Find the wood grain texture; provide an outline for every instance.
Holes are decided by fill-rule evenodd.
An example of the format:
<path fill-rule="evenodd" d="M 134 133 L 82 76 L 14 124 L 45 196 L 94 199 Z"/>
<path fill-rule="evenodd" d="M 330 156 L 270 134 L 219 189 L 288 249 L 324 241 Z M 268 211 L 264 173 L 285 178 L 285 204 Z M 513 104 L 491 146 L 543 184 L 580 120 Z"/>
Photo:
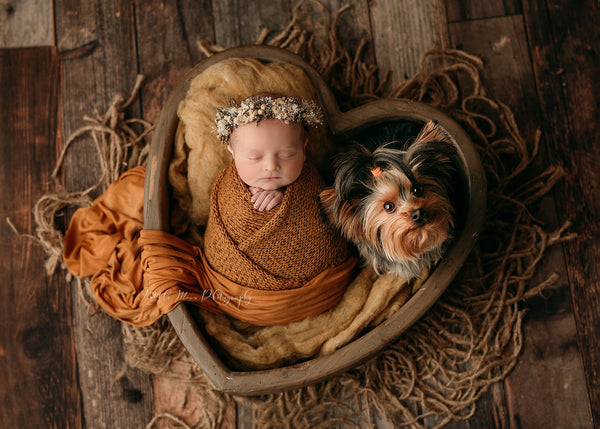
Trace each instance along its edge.
<path fill-rule="evenodd" d="M 43 46 L 50 46 L 54 44 L 53 26 L 52 17 L 52 2 L 47 0 L 0 0 L 0 48 L 32 47 Z"/>
<path fill-rule="evenodd" d="M 411 77 L 418 72 L 420 59 L 423 53 L 432 48 L 447 48 L 449 44 L 445 5 L 443 0 L 381 0 L 370 4 L 371 24 L 376 61 L 380 69 L 381 77 L 386 70 L 391 70 L 390 85 L 393 86 Z"/>
<path fill-rule="evenodd" d="M 77 379 L 75 348 L 71 315 L 71 299 L 69 286 L 59 275 L 48 278 L 44 268 L 44 255 L 41 246 L 33 239 L 19 235 L 8 226 L 7 217 L 23 233 L 35 233 L 31 209 L 35 201 L 49 188 L 48 179 L 52 166 L 48 161 L 55 158 L 59 119 L 58 104 L 59 88 L 59 64 L 55 48 L 39 48 L 0 50 L 0 178 L 0 233 L 3 238 L 0 244 L 0 368 L 0 427 L 76 427 L 80 425 L 82 417 Z"/>
<path fill-rule="evenodd" d="M 67 0 L 55 2 L 55 21 L 58 51 L 63 55 L 63 95 L 64 135 L 68 137 L 76 130 L 86 124 L 83 119 L 84 114 L 91 115 L 106 111 L 115 93 L 120 93 L 127 97 L 137 75 L 137 64 L 133 7 L 130 1 L 97 1 L 83 2 Z M 87 314 L 87 306 L 73 287 L 73 322 L 76 329 L 79 381 L 83 394 L 82 402 L 86 425 L 90 427 L 139 427 L 151 420 L 152 388 L 149 376 L 136 370 L 128 370 L 122 378 L 114 380 L 125 369 L 120 322 L 101 314 L 91 318 Z M 100 167 L 96 157 L 96 150 L 91 139 L 84 139 L 69 150 L 65 164 L 65 185 L 68 190 L 81 190 L 95 183 L 100 176 Z M 134 104 L 129 114 L 140 115 L 139 104 Z"/>
<path fill-rule="evenodd" d="M 560 221 L 571 220 L 580 238 L 564 245 L 578 333 L 577 337 L 579 349 L 582 353 L 594 425 L 600 428 L 600 349 L 596 346 L 600 333 L 600 243 L 598 239 L 600 227 L 600 204 L 598 198 L 600 186 L 599 168 L 600 148 L 596 143 L 600 138 L 600 124 L 598 111 L 600 63 L 598 52 L 600 48 L 600 36 L 597 30 L 597 24 L 600 20 L 600 8 L 598 3 L 590 0 L 580 2 L 550 1 L 523 1 L 523 10 L 536 80 L 536 87 L 540 101 L 543 121 L 546 125 L 546 140 L 549 147 L 551 162 L 564 166 L 568 176 L 555 192 Z"/>
<path fill-rule="evenodd" d="M 590 405 L 581 399 L 587 397 L 582 365 L 576 342 L 576 330 L 573 314 L 564 312 L 557 315 L 546 315 L 543 319 L 527 321 L 524 325 L 525 345 L 518 364 L 511 375 L 504 384 L 507 391 L 507 400 L 509 404 L 511 423 L 510 427 L 519 427 L 528 428 L 545 427 L 581 429 L 593 427 Z M 530 405 L 538 403 L 543 405 L 537 407 Z"/>
<path fill-rule="evenodd" d="M 139 59 L 139 72 L 147 77 L 141 94 L 143 118 L 155 124 L 168 95 L 179 80 L 197 63 L 205 57 L 198 46 L 200 40 L 214 41 L 214 31 L 212 15 L 212 4 L 209 0 L 199 1 L 154 0 L 136 2 L 135 14 L 136 20 L 136 43 Z"/>
<path fill-rule="evenodd" d="M 561 277 L 562 289 L 549 294 L 543 299 L 532 299 L 524 306 L 529 314 L 525 323 L 525 345 L 515 371 L 501 384 L 506 397 L 494 396 L 494 401 L 501 400 L 493 409 L 504 409 L 505 413 L 500 413 L 502 427 L 546 427 L 542 422 L 554 422 L 555 427 L 569 427 L 572 422 L 577 428 L 592 424 L 587 403 L 578 399 L 586 397 L 583 368 L 577 354 L 550 353 L 555 359 L 542 361 L 535 353 L 543 343 L 557 351 L 568 346 L 576 335 L 573 314 L 568 297 L 568 280 L 562 247 L 551 248 L 530 284 L 536 284 L 555 271 Z M 484 61 L 483 80 L 490 96 L 507 105 L 512 109 L 522 134 L 533 145 L 534 132 L 544 124 L 540 121 L 539 105 L 522 16 L 507 16 L 503 17 L 454 23 L 449 26 L 453 46 L 479 56 Z M 549 230 L 557 229 L 558 223 L 554 198 L 550 195 L 543 199 L 535 214 Z M 533 163 L 530 175 L 535 176 L 546 169 L 548 148 L 544 146 L 541 151 L 542 155 Z M 528 411 L 528 406 L 535 397 L 545 404 L 539 413 Z M 524 378 L 525 374 L 539 373 L 541 365 L 550 377 L 539 377 Z M 548 342 L 549 333 L 557 329 L 558 324 L 562 330 L 562 335 Z M 570 422 L 571 414 L 578 417 Z M 565 402 L 570 404 L 569 408 L 564 407 Z"/>
<path fill-rule="evenodd" d="M 535 82 L 532 69 L 523 20 L 521 16 L 507 16 L 498 18 L 473 20 L 449 24 L 452 47 L 463 50 L 477 56 L 483 60 L 484 65 L 482 79 L 487 93 L 510 108 L 514 113 L 523 135 L 529 137 L 534 136 L 536 130 L 541 126 L 539 118 L 539 106 L 535 90 Z"/>
<path fill-rule="evenodd" d="M 212 8 L 213 12 L 215 33 L 215 43 L 225 48 L 255 43 L 264 27 L 276 34 L 283 30 L 292 17 L 292 10 L 295 3 L 289 0 L 271 0 L 267 2 L 256 0 L 249 1 L 237 0 L 213 0 Z"/>
<path fill-rule="evenodd" d="M 448 22 L 464 21 L 488 18 L 515 15 L 521 13 L 521 5 L 519 0 L 488 0 L 484 1 L 478 0 L 445 0 L 446 5 Z"/>
<path fill-rule="evenodd" d="M 366 44 L 363 51 L 363 59 L 370 63 L 375 63 L 372 33 L 370 18 L 370 8 L 368 0 L 325 0 L 321 2 L 329 11 L 334 18 L 339 13 L 337 28 L 337 36 L 341 45 L 351 53 L 355 53 L 364 38 Z M 348 6 L 348 9 L 342 12 L 341 10 Z"/>

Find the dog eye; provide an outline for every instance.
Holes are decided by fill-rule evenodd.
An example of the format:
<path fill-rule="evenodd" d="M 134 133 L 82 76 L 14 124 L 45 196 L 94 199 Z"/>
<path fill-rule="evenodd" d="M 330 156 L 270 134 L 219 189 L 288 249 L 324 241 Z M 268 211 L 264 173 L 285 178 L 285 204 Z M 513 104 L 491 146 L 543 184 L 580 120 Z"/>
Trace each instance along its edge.
<path fill-rule="evenodd" d="M 395 203 L 394 203 L 390 201 L 386 201 L 383 205 L 384 210 L 388 213 L 392 213 L 395 211 L 396 207 Z"/>
<path fill-rule="evenodd" d="M 414 185 L 411 190 L 412 194 L 416 197 L 420 197 L 423 195 L 424 191 L 423 186 L 419 184 L 415 185 Z"/>

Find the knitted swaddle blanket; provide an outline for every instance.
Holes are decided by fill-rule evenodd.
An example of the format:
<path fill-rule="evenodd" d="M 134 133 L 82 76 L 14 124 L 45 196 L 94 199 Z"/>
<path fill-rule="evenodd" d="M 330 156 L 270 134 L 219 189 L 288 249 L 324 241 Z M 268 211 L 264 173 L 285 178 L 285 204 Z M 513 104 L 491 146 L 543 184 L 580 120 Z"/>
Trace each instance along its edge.
<path fill-rule="evenodd" d="M 215 182 L 211 196 L 211 210 L 205 234 L 204 248 L 207 259 L 213 269 L 235 282 L 250 288 L 272 290 L 281 290 L 297 288 L 327 269 L 340 265 L 349 257 L 347 244 L 334 229 L 324 222 L 320 212 L 318 196 L 325 185 L 315 169 L 310 163 L 306 163 L 299 178 L 285 189 L 283 200 L 278 206 L 268 211 L 256 211 L 251 202 L 251 194 L 238 175 L 235 165 L 231 163 L 220 175 Z"/>

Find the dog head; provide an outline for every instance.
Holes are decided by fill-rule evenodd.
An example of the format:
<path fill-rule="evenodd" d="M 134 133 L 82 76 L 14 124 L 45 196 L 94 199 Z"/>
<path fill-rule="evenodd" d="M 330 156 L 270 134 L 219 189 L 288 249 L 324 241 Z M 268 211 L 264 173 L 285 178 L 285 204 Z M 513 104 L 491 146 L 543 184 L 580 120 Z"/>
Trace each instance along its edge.
<path fill-rule="evenodd" d="M 325 190 L 321 193 L 322 206 L 327 217 L 349 241 L 355 243 L 358 249 L 377 272 L 397 271 L 394 265 L 403 264 L 411 267 L 398 267 L 398 270 L 420 271 L 424 264 L 430 264 L 441 257 L 444 245 L 452 238 L 455 223 L 453 201 L 458 173 L 457 152 L 448 135 L 434 122 L 428 122 L 413 141 L 409 141 L 399 150 L 384 142 L 372 151 L 359 144 L 341 154 L 337 161 L 333 188 Z"/>

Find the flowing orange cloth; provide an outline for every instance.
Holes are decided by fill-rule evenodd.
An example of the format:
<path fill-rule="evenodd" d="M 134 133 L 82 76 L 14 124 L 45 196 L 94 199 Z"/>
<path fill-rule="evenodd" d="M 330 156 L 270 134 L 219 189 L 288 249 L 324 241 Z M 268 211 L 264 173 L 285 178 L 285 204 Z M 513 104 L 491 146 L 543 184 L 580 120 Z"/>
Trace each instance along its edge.
<path fill-rule="evenodd" d="M 278 291 L 260 290 L 239 285 L 213 270 L 207 262 L 202 250 L 166 232 L 142 229 L 145 167 L 138 167 L 125 173 L 88 207 L 77 210 L 65 235 L 63 257 L 68 269 L 75 275 L 83 277 L 92 276 L 91 285 L 95 298 L 108 314 L 120 320 L 139 326 L 149 325 L 185 300 L 213 312 L 223 312 L 246 322 L 262 326 L 293 322 L 329 309 L 340 300 L 356 266 L 356 261 L 351 258 L 338 266 L 325 270 L 298 288 Z"/>

